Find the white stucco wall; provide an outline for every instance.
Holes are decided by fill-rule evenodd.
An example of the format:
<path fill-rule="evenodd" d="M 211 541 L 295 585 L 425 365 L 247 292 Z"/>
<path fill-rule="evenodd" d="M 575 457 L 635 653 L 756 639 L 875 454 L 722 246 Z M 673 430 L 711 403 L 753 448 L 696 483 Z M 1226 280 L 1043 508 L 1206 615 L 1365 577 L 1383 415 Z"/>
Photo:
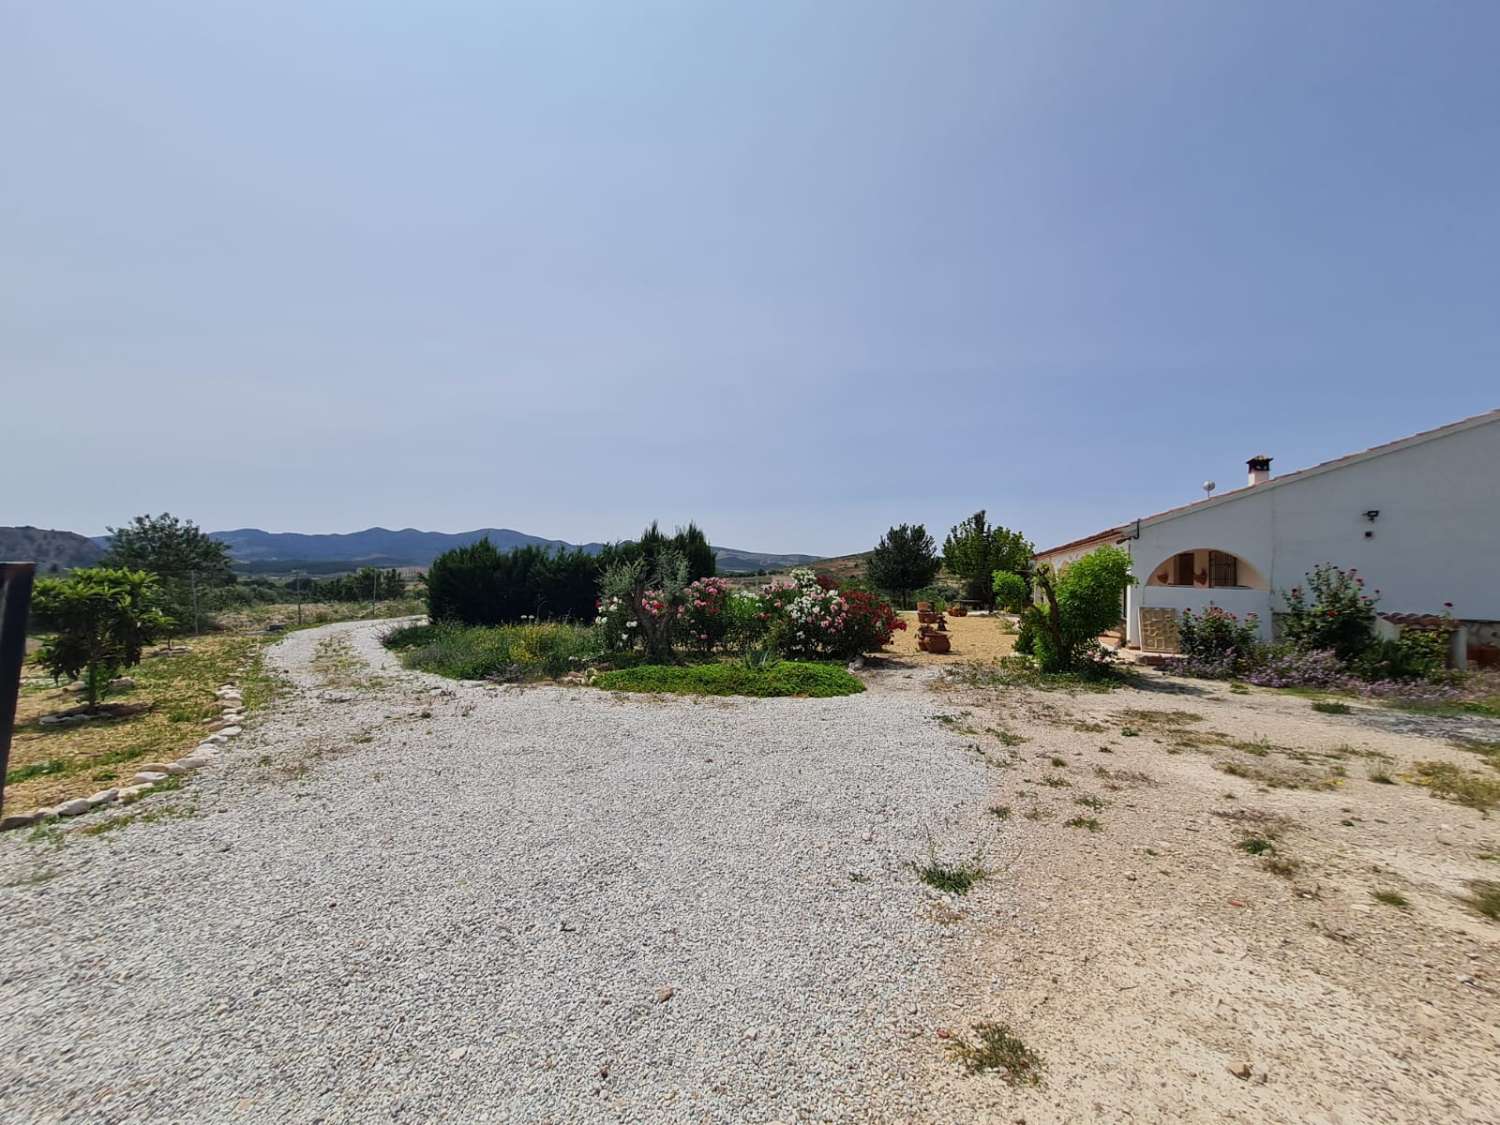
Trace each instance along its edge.
<path fill-rule="evenodd" d="M 1142 528 L 1140 537 L 1127 543 L 1140 585 L 1133 592 L 1129 623 L 1131 643 L 1139 642 L 1138 607 L 1204 608 L 1213 603 L 1237 613 L 1259 613 L 1268 637 L 1273 593 L 1302 583 L 1304 574 L 1321 561 L 1358 569 L 1369 590 L 1380 589 L 1379 609 L 1397 612 L 1442 612 L 1444 602 L 1452 602 L 1454 617 L 1500 621 L 1500 421 L 1493 420 L 1397 450 L 1276 486 L 1265 485 Z M 1144 585 L 1161 563 L 1179 552 L 1212 548 L 1241 556 L 1266 577 L 1270 591 Z M 1381 514 L 1371 523 L 1364 513 L 1376 509 Z"/>

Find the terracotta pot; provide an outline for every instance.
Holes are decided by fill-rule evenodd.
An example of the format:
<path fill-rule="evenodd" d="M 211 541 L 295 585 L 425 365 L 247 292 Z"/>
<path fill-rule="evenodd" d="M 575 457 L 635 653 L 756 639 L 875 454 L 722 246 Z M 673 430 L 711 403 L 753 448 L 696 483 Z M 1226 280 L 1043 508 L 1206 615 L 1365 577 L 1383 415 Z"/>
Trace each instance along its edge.
<path fill-rule="evenodd" d="M 929 610 L 919 610 L 917 614 L 919 623 L 924 624 L 932 624 L 938 621 L 940 617 L 939 613 Z"/>
<path fill-rule="evenodd" d="M 916 608 L 919 612 L 926 611 L 931 611 L 932 607 L 931 603 L 927 601 L 918 601 L 916 604 Z"/>
<path fill-rule="evenodd" d="M 966 608 L 962 605 L 954 605 L 949 608 L 948 612 L 951 616 L 960 617 L 966 616 L 967 612 Z"/>
<path fill-rule="evenodd" d="M 935 632 L 926 637 L 926 651 L 936 654 L 950 653 L 951 643 L 949 636 L 945 633 Z"/>

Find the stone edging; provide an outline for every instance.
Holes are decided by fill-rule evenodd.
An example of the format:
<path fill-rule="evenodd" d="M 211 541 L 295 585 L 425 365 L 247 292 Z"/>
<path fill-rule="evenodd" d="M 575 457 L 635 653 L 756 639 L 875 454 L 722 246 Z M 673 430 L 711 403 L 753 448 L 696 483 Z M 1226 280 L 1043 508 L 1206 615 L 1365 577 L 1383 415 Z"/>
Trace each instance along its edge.
<path fill-rule="evenodd" d="M 219 718 L 213 721 L 213 732 L 200 741 L 191 753 L 171 763 L 152 762 L 141 765 L 131 785 L 103 790 L 90 796 L 70 799 L 55 806 L 38 808 L 27 812 L 0 817 L 0 831 L 31 826 L 51 817 L 74 817 L 102 806 L 140 798 L 171 775 L 182 775 L 210 764 L 219 754 L 222 746 L 241 733 L 244 716 L 242 692 L 231 680 L 215 690 L 221 712 Z"/>

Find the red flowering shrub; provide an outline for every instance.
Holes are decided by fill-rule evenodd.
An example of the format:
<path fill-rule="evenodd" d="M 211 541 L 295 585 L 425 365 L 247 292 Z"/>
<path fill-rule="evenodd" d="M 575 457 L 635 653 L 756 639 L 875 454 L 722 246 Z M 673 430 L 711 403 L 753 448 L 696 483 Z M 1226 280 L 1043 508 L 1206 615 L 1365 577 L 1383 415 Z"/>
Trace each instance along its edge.
<path fill-rule="evenodd" d="M 895 631 L 906 629 L 906 621 L 900 617 L 889 603 L 872 593 L 856 590 L 849 590 L 842 593 L 845 604 L 844 626 L 839 639 L 840 654 L 851 658 L 866 652 L 876 651 L 889 643 Z"/>

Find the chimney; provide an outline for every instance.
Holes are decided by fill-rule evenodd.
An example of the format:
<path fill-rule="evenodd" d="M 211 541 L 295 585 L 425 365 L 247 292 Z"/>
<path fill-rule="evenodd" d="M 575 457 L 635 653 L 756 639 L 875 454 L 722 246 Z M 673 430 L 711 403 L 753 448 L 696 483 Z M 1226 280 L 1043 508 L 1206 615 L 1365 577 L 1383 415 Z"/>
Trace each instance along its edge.
<path fill-rule="evenodd" d="M 1253 486 L 1267 481 L 1271 478 L 1270 467 L 1272 457 L 1265 455 L 1257 455 L 1247 460 L 1248 474 L 1248 485 Z"/>

